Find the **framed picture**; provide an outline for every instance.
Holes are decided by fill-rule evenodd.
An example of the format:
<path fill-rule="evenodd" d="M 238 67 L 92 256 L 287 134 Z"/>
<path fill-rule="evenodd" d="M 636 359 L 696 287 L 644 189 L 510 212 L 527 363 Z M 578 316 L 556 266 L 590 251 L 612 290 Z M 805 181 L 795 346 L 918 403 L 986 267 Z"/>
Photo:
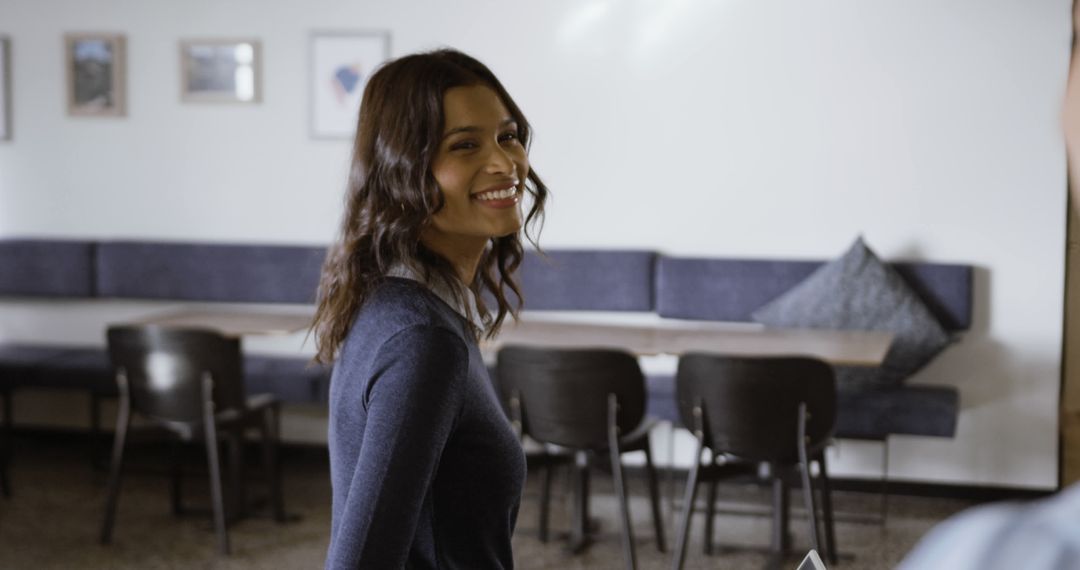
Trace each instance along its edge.
<path fill-rule="evenodd" d="M 350 139 L 354 136 L 362 94 L 369 77 L 378 66 L 390 57 L 390 34 L 384 31 L 363 32 L 312 32 L 310 39 L 310 132 L 312 138 L 325 139 Z"/>
<path fill-rule="evenodd" d="M 0 36 L 0 140 L 9 140 L 12 138 L 11 109 L 11 99 L 10 42 L 7 37 Z"/>
<path fill-rule="evenodd" d="M 68 99 L 68 114 L 78 116 L 124 116 L 126 111 L 125 74 L 125 37 L 118 34 L 74 33 L 65 35 L 65 44 Z"/>
<path fill-rule="evenodd" d="M 185 40 L 180 43 L 181 66 L 181 100 L 187 102 L 257 103 L 261 101 L 261 50 L 259 41 L 250 39 L 225 39 L 221 40 Z"/>

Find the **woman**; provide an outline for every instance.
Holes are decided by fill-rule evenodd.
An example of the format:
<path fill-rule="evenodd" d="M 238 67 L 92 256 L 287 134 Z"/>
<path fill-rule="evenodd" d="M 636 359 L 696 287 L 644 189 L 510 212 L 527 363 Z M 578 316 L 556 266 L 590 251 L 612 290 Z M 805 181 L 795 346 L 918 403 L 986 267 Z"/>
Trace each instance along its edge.
<path fill-rule="evenodd" d="M 527 194 L 533 200 L 524 224 L 541 219 L 547 189 L 528 164 L 529 123 L 495 76 L 479 61 L 452 49 L 403 57 L 381 67 L 370 79 L 363 95 L 341 237 L 324 263 L 315 323 L 319 361 L 336 361 L 331 383 L 329 439 L 333 493 L 332 531 L 326 568 L 512 568 L 511 541 L 525 470 L 523 453 L 495 398 L 476 343 L 482 335 L 493 336 L 507 315 L 517 313 L 506 297 L 512 291 L 520 307 L 520 293 L 512 275 L 521 260 L 522 201 Z M 495 301 L 495 317 L 489 316 L 482 292 Z"/>

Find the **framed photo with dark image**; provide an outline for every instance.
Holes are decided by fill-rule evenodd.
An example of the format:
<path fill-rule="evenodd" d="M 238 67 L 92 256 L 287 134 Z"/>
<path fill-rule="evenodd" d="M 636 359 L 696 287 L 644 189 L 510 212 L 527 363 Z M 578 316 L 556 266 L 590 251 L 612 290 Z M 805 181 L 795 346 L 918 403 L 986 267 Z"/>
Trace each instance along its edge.
<path fill-rule="evenodd" d="M 11 89 L 11 73 L 10 40 L 6 37 L 0 35 L 0 140 L 11 140 L 12 136 Z"/>
<path fill-rule="evenodd" d="M 126 112 L 125 74 L 126 58 L 124 36 L 119 34 L 89 33 L 71 33 L 65 35 L 68 114 L 76 116 L 123 116 Z"/>
<path fill-rule="evenodd" d="M 310 35 L 310 134 L 313 139 L 351 139 L 355 132 L 362 95 L 368 79 L 377 67 L 390 57 L 390 33 L 385 31 L 353 31 L 349 32 L 317 31 Z"/>
<path fill-rule="evenodd" d="M 218 40 L 185 40 L 180 43 L 181 66 L 181 100 L 185 102 L 235 103 L 257 103 L 261 101 L 261 49 L 259 41 L 252 39 L 222 39 Z"/>

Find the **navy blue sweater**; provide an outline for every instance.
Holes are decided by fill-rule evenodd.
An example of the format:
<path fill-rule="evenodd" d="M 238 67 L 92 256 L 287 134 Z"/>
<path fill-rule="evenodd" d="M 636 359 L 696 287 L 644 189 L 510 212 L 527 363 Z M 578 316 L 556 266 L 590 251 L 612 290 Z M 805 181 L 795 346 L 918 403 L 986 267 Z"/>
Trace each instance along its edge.
<path fill-rule="evenodd" d="M 375 569 L 414 568 L 513 568 L 511 543 L 525 472 L 524 454 L 495 397 L 485 365 L 464 318 L 423 285 L 407 278 L 386 278 L 361 308 L 339 353 L 331 381 L 329 443 L 333 494 L 332 529 L 326 567 Z"/>

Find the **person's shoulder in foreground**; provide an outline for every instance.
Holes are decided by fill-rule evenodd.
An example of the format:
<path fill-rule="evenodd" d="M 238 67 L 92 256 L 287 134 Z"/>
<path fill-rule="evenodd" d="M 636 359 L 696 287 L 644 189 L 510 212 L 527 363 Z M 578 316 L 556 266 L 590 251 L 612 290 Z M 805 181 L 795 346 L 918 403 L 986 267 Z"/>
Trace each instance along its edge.
<path fill-rule="evenodd" d="M 1000 569 L 1051 570 L 1080 569 L 1080 485 L 1074 485 L 1050 497 L 1030 503 L 1002 503 L 977 507 L 963 512 L 936 526 L 897 567 L 901 570 L 949 569 L 954 570 L 993 570 Z"/>

